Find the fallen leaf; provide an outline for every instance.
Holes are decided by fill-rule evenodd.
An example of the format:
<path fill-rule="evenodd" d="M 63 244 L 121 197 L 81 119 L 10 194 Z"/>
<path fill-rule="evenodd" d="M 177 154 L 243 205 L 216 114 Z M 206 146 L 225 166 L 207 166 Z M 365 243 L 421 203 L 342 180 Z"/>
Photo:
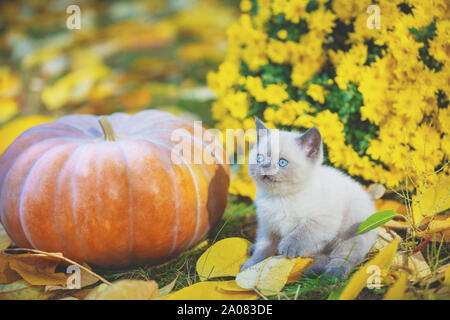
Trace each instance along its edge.
<path fill-rule="evenodd" d="M 93 272 L 88 265 L 84 264 L 82 265 L 70 259 L 63 256 L 62 253 L 52 253 L 34 249 L 20 248 L 13 248 L 7 250 L 12 252 L 19 251 L 28 251 L 33 253 L 37 256 L 46 257 L 50 260 L 54 260 L 64 264 L 64 265 L 68 266 L 72 265 L 80 268 L 81 276 L 88 274 L 108 285 L 111 285 L 111 283 L 99 275 Z M 92 277 L 85 277 L 84 282 L 86 286 L 92 284 L 94 280 Z M 17 255 L 8 255 L 11 257 L 15 257 Z M 82 286 L 83 284 L 83 280 L 81 280 Z"/>
<path fill-rule="evenodd" d="M 418 252 L 408 257 L 408 263 L 407 265 L 410 270 L 412 270 L 412 274 L 409 277 L 409 279 L 413 284 L 430 275 L 432 275 L 432 272 L 422 253 Z"/>
<path fill-rule="evenodd" d="M 381 270 L 388 268 L 391 264 L 396 254 L 397 249 L 399 241 L 398 239 L 394 239 L 391 243 L 376 255 L 373 259 L 368 262 L 352 276 L 349 282 L 340 295 L 338 300 L 352 300 L 356 298 L 364 287 L 367 285 L 367 281 L 370 275 L 367 271 L 370 266 L 378 266 Z"/>
<path fill-rule="evenodd" d="M 406 272 L 402 272 L 399 277 L 397 281 L 389 288 L 387 292 L 383 298 L 383 300 L 403 300 L 404 298 L 404 294 L 407 288 L 408 275 Z"/>
<path fill-rule="evenodd" d="M 411 272 L 409 276 L 409 280 L 413 283 L 417 282 L 424 277 L 431 275 L 431 270 L 429 266 L 423 256 L 421 252 L 418 252 L 413 255 L 408 256 L 405 252 L 401 251 L 397 251 L 392 263 L 393 264 L 407 267 Z M 400 236 L 395 232 L 391 230 L 388 230 L 383 227 L 379 228 L 378 235 L 374 248 L 380 251 L 390 244 L 394 239 L 398 239 L 401 243 L 402 240 Z"/>
<path fill-rule="evenodd" d="M 287 283 L 289 283 L 297 281 L 302 277 L 302 272 L 315 260 L 308 258 L 297 258 L 288 278 Z"/>
<path fill-rule="evenodd" d="M 85 300 L 151 300 L 157 296 L 158 290 L 158 286 L 155 281 L 131 280 L 120 280 L 110 284 L 112 285 L 102 284 L 100 285 L 88 294 L 85 298 Z"/>
<path fill-rule="evenodd" d="M 409 226 L 408 222 L 404 221 L 400 221 L 392 220 L 384 224 L 384 226 L 390 228 L 398 230 L 405 230 L 409 228 Z"/>
<path fill-rule="evenodd" d="M 294 267 L 299 260 L 309 260 L 304 262 L 298 262 L 297 272 L 301 267 L 305 268 L 313 259 L 308 259 L 298 258 L 290 259 L 281 255 L 270 257 L 240 272 L 236 277 L 236 282 L 240 287 L 248 289 L 257 289 L 264 295 L 271 295 L 280 292 L 288 280 Z M 292 276 L 295 277 L 297 273 Z"/>
<path fill-rule="evenodd" d="M 20 275 L 9 267 L 9 255 L 1 253 L 0 254 L 0 284 L 6 284 L 11 283 L 21 278 Z"/>
<path fill-rule="evenodd" d="M 11 240 L 7 234 L 1 223 L 0 224 L 0 251 L 2 251 L 7 248 L 11 245 Z"/>
<path fill-rule="evenodd" d="M 178 275 L 174 280 L 165 286 L 161 287 L 158 291 L 158 297 L 164 296 L 170 293 L 173 289 L 175 285 L 178 278 Z"/>
<path fill-rule="evenodd" d="M 49 298 L 53 293 L 44 293 L 44 286 L 34 286 L 30 284 L 24 280 L 18 280 L 10 284 L 0 285 L 0 300 L 45 300 Z"/>
<path fill-rule="evenodd" d="M 15 255 L 10 255 L 9 260 L 9 267 L 18 273 L 25 280 L 32 285 L 66 285 L 67 281 L 67 276 L 63 273 L 56 273 L 55 270 L 60 261 L 56 258 L 33 254 L 19 254 Z"/>
<path fill-rule="evenodd" d="M 432 237 L 431 240 L 443 241 L 450 242 L 450 217 L 442 216 L 434 216 L 432 220 L 428 225 L 426 231 L 416 233 L 417 236 L 424 238 Z"/>
<path fill-rule="evenodd" d="M 249 258 L 248 249 L 251 244 L 248 240 L 236 237 L 232 237 L 221 240 L 217 242 L 205 251 L 197 261 L 196 269 L 201 281 L 211 278 L 229 276 L 235 276 L 239 273 L 241 264 L 245 262 Z"/>
<path fill-rule="evenodd" d="M 218 283 L 217 287 L 218 289 L 226 292 L 230 291 L 235 292 L 253 292 L 253 289 L 249 289 L 240 287 L 235 280 L 230 280 L 232 281 L 223 281 Z"/>
<path fill-rule="evenodd" d="M 450 286 L 450 266 L 448 266 L 445 271 L 444 276 L 444 285 Z"/>
<path fill-rule="evenodd" d="M 258 294 L 253 291 L 240 291 L 224 290 L 218 287 L 227 286 L 227 282 L 234 282 L 234 279 L 229 281 L 205 281 L 199 282 L 172 293 L 167 296 L 167 300 L 255 300 L 259 298 Z"/>

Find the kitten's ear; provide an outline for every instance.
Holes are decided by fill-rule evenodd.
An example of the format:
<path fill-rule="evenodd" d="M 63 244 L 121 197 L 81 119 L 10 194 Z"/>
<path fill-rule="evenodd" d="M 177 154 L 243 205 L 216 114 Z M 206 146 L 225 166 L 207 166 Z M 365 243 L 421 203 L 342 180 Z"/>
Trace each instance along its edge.
<path fill-rule="evenodd" d="M 264 125 L 264 124 L 259 118 L 255 118 L 255 125 L 257 136 L 258 141 L 262 136 L 267 135 L 270 129 Z"/>
<path fill-rule="evenodd" d="M 298 143 L 307 156 L 308 158 L 317 159 L 321 156 L 321 149 L 322 145 L 321 136 L 319 131 L 316 127 L 312 127 L 305 132 L 297 140 Z"/>

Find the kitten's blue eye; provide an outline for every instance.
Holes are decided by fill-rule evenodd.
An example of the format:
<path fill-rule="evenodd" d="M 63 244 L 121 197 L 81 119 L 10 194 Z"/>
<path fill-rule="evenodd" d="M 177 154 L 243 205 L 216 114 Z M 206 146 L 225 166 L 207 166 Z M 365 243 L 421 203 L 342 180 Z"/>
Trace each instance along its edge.
<path fill-rule="evenodd" d="M 256 158 L 258 164 L 259 163 L 260 163 L 264 161 L 264 156 L 260 154 L 258 154 Z"/>
<path fill-rule="evenodd" d="M 284 159 L 280 159 L 279 161 L 279 165 L 280 167 L 284 167 L 288 165 L 288 161 Z"/>

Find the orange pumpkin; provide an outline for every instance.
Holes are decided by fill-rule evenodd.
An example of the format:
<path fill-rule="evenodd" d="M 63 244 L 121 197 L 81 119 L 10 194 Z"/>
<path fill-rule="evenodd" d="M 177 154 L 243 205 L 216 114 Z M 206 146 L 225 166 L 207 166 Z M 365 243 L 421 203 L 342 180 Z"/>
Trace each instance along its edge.
<path fill-rule="evenodd" d="M 103 118 L 90 115 L 72 115 L 63 117 L 53 122 L 36 126 L 24 132 L 10 145 L 0 158 L 0 213 L 1 221 L 12 240 L 21 247 L 34 248 L 50 252 L 61 252 L 66 256 L 78 261 L 84 261 L 100 267 L 121 267 L 139 264 L 156 264 L 164 261 L 195 245 L 220 220 L 226 205 L 229 183 L 229 169 L 224 160 L 225 155 L 209 154 L 214 157 L 212 162 L 191 163 L 182 152 L 174 151 L 177 142 L 170 138 L 175 129 L 185 129 L 194 149 L 209 152 L 211 143 L 194 134 L 194 124 L 165 112 L 153 110 L 132 115 L 118 113 Z M 217 150 L 222 150 L 220 145 L 214 145 Z"/>

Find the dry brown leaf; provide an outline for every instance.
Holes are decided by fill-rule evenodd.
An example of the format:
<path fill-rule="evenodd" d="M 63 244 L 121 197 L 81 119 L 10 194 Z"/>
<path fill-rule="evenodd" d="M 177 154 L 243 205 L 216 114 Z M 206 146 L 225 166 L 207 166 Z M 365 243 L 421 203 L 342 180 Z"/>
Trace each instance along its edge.
<path fill-rule="evenodd" d="M 411 282 L 415 283 L 428 276 L 432 274 L 431 270 L 428 264 L 423 256 L 421 252 L 418 252 L 408 257 L 408 268 L 413 271 L 413 275 L 410 275 L 409 279 Z"/>
<path fill-rule="evenodd" d="M 21 278 L 19 274 L 15 271 L 10 268 L 9 263 L 9 255 L 2 253 L 0 253 L 0 284 L 8 284 L 20 279 Z"/>
<path fill-rule="evenodd" d="M 63 273 L 56 273 L 55 270 L 60 262 L 57 258 L 32 254 L 19 254 L 15 255 L 10 255 L 9 260 L 9 267 L 20 275 L 24 280 L 33 285 L 65 285 L 67 282 L 67 276 Z"/>
<path fill-rule="evenodd" d="M 395 256 L 392 264 L 406 267 L 411 273 L 408 279 L 414 283 L 431 274 L 431 270 L 424 258 L 421 252 L 417 252 L 416 254 L 409 256 L 404 251 L 398 250 Z M 380 250 L 387 246 L 388 244 L 396 238 L 401 242 L 402 240 L 400 236 L 395 232 L 382 227 L 379 228 L 378 237 L 374 246 L 374 249 Z"/>
<path fill-rule="evenodd" d="M 36 254 L 36 256 L 43 256 L 54 259 L 58 261 L 59 261 L 67 266 L 70 265 L 78 266 L 83 273 L 83 271 L 97 278 L 104 283 L 108 285 L 111 285 L 111 283 L 99 275 L 93 272 L 88 266 L 84 265 L 82 265 L 72 260 L 65 257 L 60 253 L 52 253 L 34 249 L 18 248 L 12 248 L 14 249 L 9 249 L 7 250 L 12 252 L 21 251 L 28 251 Z"/>
<path fill-rule="evenodd" d="M 428 225 L 426 231 L 415 233 L 419 237 L 426 238 L 431 237 L 431 241 L 443 241 L 450 242 L 450 217 L 446 216 L 434 216 L 431 221 Z"/>
<path fill-rule="evenodd" d="M 97 287 L 88 294 L 85 298 L 85 300 L 151 300 L 155 298 L 158 293 L 158 284 L 154 281 L 132 280 L 120 280 L 115 282 L 110 285 L 102 284 Z"/>
<path fill-rule="evenodd" d="M 280 255 L 270 257 L 240 272 L 236 277 L 236 282 L 240 287 L 248 289 L 257 289 L 264 295 L 270 295 L 280 292 L 291 276 L 296 278 L 313 260 L 301 257 L 290 259 Z M 295 266 L 297 266 L 293 275 L 291 273 Z"/>
<path fill-rule="evenodd" d="M 258 294 L 251 290 L 246 289 L 242 290 L 226 290 L 222 288 L 235 287 L 235 280 L 231 280 L 227 281 L 202 281 L 165 296 L 167 300 L 255 300 L 259 298 Z"/>

